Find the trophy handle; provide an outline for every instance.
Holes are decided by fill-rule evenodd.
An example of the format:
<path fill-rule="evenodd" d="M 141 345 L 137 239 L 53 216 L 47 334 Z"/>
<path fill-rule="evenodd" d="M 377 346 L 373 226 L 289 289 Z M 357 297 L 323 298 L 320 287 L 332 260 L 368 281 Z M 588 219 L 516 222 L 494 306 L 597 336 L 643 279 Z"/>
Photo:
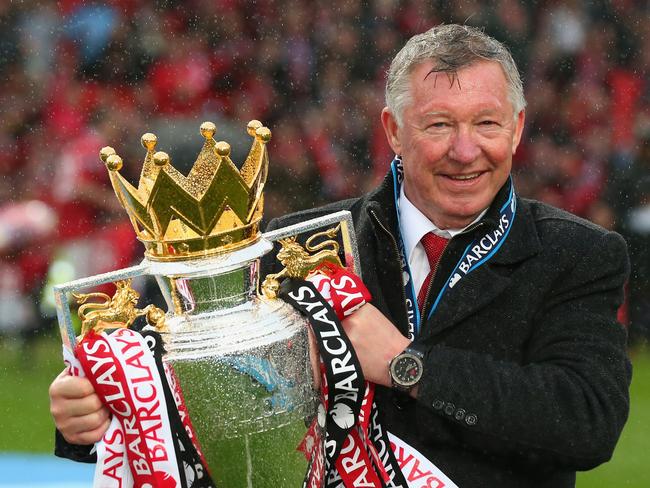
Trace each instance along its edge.
<path fill-rule="evenodd" d="M 358 276 L 362 278 L 359 254 L 353 223 L 352 216 L 349 211 L 344 210 L 296 224 L 268 232 L 263 234 L 264 238 L 269 241 L 274 242 L 295 236 L 299 234 L 315 231 L 324 227 L 339 224 L 341 225 L 340 233 L 342 240 L 346 261 L 345 265 Z"/>
<path fill-rule="evenodd" d="M 54 286 L 54 295 L 61 338 L 64 346 L 73 354 L 76 343 L 76 336 L 72 322 L 69 295 L 79 290 L 113 282 L 130 279 L 148 274 L 148 263 L 144 262 L 139 265 L 110 272 L 76 280 L 62 284 Z"/>

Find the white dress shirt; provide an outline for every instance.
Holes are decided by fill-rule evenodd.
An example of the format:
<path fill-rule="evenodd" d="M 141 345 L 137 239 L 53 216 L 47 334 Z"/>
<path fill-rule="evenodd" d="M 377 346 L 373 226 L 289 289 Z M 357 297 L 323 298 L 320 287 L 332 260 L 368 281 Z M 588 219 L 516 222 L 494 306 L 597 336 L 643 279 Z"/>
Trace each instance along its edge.
<path fill-rule="evenodd" d="M 424 235 L 431 232 L 441 237 L 449 239 L 462 232 L 470 226 L 479 221 L 487 211 L 487 209 L 483 210 L 477 218 L 467 226 L 460 229 L 440 229 L 432 222 L 418 209 L 410 202 L 406 196 L 402 185 L 399 198 L 400 228 L 405 249 L 406 256 L 410 269 L 416 294 L 417 294 L 430 270 L 429 262 L 421 240 Z"/>

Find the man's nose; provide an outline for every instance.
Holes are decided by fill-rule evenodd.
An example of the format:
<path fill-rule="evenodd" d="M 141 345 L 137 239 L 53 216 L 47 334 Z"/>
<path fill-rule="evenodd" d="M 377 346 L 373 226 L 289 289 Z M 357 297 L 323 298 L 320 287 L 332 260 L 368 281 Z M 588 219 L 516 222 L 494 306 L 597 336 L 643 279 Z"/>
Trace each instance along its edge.
<path fill-rule="evenodd" d="M 471 130 L 471 129 L 459 126 L 452 140 L 448 155 L 452 159 L 461 163 L 471 163 L 478 157 L 481 151 L 480 148 L 474 139 L 474 135 Z"/>

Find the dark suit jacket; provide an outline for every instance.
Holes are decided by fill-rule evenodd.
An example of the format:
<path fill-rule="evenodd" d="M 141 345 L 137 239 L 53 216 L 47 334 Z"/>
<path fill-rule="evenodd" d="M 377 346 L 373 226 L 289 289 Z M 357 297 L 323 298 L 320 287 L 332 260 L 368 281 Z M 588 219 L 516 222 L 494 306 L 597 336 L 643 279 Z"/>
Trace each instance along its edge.
<path fill-rule="evenodd" d="M 576 470 L 589 469 L 609 459 L 627 417 L 631 370 L 625 347 L 625 331 L 615 318 L 623 296 L 622 287 L 629 270 L 623 238 L 565 212 L 534 201 L 519 199 L 516 218 L 507 241 L 490 261 L 467 276 L 445 295 L 432 319 L 423 325 L 419 340 L 427 349 L 425 371 L 417 401 L 388 388 L 377 387 L 376 398 L 387 428 L 427 456 L 460 487 L 574 487 Z M 407 321 L 395 235 L 397 231 L 396 212 L 392 195 L 392 179 L 390 175 L 377 190 L 365 196 L 273 220 L 268 228 L 281 227 L 343 209 L 352 211 L 360 250 L 363 279 L 373 296 L 372 302 L 406 335 Z M 440 288 L 473 235 L 470 231 L 451 240 L 440 262 L 432 288 Z M 58 435 L 56 454 L 90 462 L 89 446 L 71 446 Z M 503 189 L 474 232 L 484 232 L 487 227 L 496 225 L 497 210 L 505 198 Z M 275 262 L 271 256 L 266 261 L 267 272 Z"/>
<path fill-rule="evenodd" d="M 628 415 L 631 368 L 626 353 L 626 333 L 615 317 L 623 298 L 623 286 L 629 271 L 625 243 L 620 236 L 563 211 L 535 201 L 518 199 L 517 215 L 508 238 L 491 260 L 465 277 L 444 296 L 432 318 L 422 326 L 419 340 L 426 348 L 425 369 L 417 401 L 388 388 L 377 388 L 377 400 L 387 428 L 424 454 L 460 487 L 569 487 L 575 485 L 575 471 L 593 468 L 609 459 Z M 343 209 L 352 211 L 360 251 L 363 279 L 373 296 L 372 302 L 406 335 L 407 319 L 395 236 L 398 228 L 390 173 L 380 187 L 366 196 L 291 215 L 272 221 L 268 228 L 278 228 Z M 475 233 L 496 225 L 498 210 L 506 197 L 504 187 L 477 228 L 451 240 L 439 264 L 433 287 L 439 290 Z"/>

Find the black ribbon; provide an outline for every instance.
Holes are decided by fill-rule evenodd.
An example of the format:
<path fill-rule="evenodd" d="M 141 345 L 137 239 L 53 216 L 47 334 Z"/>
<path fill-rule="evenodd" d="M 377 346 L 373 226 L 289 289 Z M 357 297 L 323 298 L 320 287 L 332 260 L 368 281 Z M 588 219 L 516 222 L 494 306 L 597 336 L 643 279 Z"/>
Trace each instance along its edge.
<path fill-rule="evenodd" d="M 326 434 L 325 443 L 326 461 L 325 484 L 326 488 L 343 487 L 343 482 L 335 467 L 335 463 L 345 439 L 352 428 L 357 424 L 365 391 L 365 382 L 360 364 L 353 347 L 344 330 L 335 312 L 312 283 L 298 279 L 286 279 L 281 283 L 279 296 L 309 319 L 316 340 L 319 352 L 325 365 L 325 375 L 328 387 L 328 410 L 326 414 Z M 387 432 L 380 424 L 378 406 L 373 402 L 369 427 L 371 441 L 374 445 L 390 478 L 387 484 L 382 483 L 383 488 L 407 488 L 407 483 L 391 448 Z M 310 465 L 306 480 L 314 467 Z M 375 466 L 375 470 L 379 473 L 380 469 Z"/>
<path fill-rule="evenodd" d="M 381 415 L 374 400 L 373 402 L 369 427 L 370 429 L 370 438 L 379 454 L 380 458 L 389 477 L 388 483 L 382 483 L 382 488 L 408 488 L 408 484 L 398 463 L 390 444 L 388 433 L 384 428 L 381 419 Z"/>
<path fill-rule="evenodd" d="M 289 303 L 306 316 L 310 322 L 321 356 L 324 360 L 328 390 L 328 409 L 326 413 L 326 426 L 325 447 L 328 464 L 333 465 L 339 454 L 344 441 L 352 427 L 357 423 L 364 395 L 364 378 L 358 358 L 333 309 L 317 290 L 312 283 L 297 279 L 284 279 L 280 288 L 280 297 Z"/>

